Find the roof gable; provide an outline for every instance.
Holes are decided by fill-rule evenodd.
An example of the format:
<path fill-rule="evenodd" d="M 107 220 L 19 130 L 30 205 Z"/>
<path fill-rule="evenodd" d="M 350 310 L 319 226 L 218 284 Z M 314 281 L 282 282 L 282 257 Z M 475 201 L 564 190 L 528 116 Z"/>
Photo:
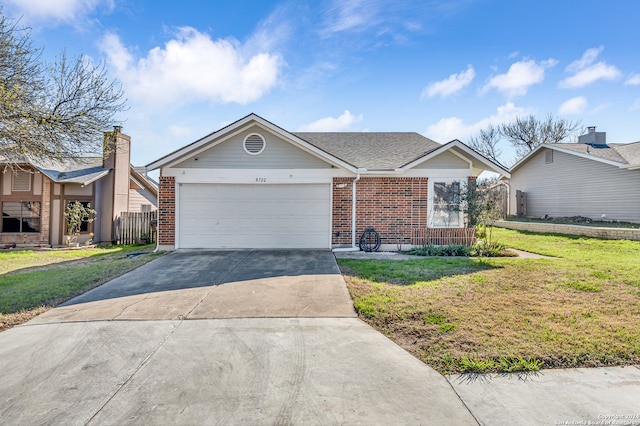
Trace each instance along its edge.
<path fill-rule="evenodd" d="M 292 168 L 311 169 L 332 168 L 331 164 L 315 155 L 309 153 L 282 137 L 261 126 L 251 124 L 246 126 L 239 132 L 217 143 L 209 145 L 172 166 L 177 168 L 258 169 L 283 169 Z M 264 149 L 257 155 L 253 155 L 245 150 L 244 142 L 246 138 L 253 134 L 259 134 L 264 141 Z"/>
<path fill-rule="evenodd" d="M 550 149 L 587 159 L 623 168 L 640 168 L 640 142 L 626 144 L 609 144 L 604 146 L 579 143 L 569 143 L 543 144 L 537 147 L 527 155 L 520 160 L 511 168 L 511 172 L 515 171 L 542 149 Z"/>
<path fill-rule="evenodd" d="M 195 155 L 223 142 L 229 138 L 241 132 L 252 125 L 258 126 L 279 136 L 283 139 L 295 145 L 299 148 L 329 163 L 356 172 L 353 166 L 305 141 L 257 115 L 252 113 L 237 121 L 190 144 L 167 155 L 146 166 L 148 170 L 152 170 L 160 168 L 173 166 L 190 157 Z"/>

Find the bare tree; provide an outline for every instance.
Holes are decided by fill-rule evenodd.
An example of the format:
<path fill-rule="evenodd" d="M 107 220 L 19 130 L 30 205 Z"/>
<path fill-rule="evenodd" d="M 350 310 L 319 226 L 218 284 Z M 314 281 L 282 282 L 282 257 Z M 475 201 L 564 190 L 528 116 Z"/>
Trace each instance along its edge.
<path fill-rule="evenodd" d="M 47 158 L 61 159 L 99 152 L 102 147 L 103 132 L 114 124 L 114 118 L 117 113 L 126 110 L 125 102 L 119 82 L 109 79 L 104 63 L 95 67 L 87 57 L 79 56 L 69 60 L 63 52 L 55 63 L 47 63 L 41 59 L 41 49 L 33 47 L 28 29 L 18 27 L 16 23 L 7 19 L 0 8 L 0 160 L 10 163 Z"/>
<path fill-rule="evenodd" d="M 498 145 L 501 139 L 500 129 L 490 124 L 487 128 L 480 130 L 479 135 L 468 138 L 468 145 L 476 151 L 488 158 L 500 164 L 499 156 L 501 156 L 502 152 Z"/>
<path fill-rule="evenodd" d="M 532 114 L 526 117 L 517 117 L 514 121 L 500 125 L 500 132 L 516 149 L 516 153 L 519 157 L 523 157 L 540 145 L 547 143 L 559 143 L 571 137 L 580 126 L 580 122 L 574 122 L 563 119 L 557 119 L 550 115 L 543 121 L 539 120 Z"/>

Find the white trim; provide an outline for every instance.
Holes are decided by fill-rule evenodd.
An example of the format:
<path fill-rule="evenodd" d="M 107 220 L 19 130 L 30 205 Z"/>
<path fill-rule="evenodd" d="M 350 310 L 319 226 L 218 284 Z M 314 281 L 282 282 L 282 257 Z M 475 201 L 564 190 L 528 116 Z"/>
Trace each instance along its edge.
<path fill-rule="evenodd" d="M 246 153 L 250 155 L 255 156 L 260 155 L 266 148 L 267 142 L 266 144 L 266 139 L 262 134 L 253 132 L 244 137 L 243 144 L 243 148 Z M 262 141 L 262 145 L 261 149 L 257 152 L 252 152 L 248 150 L 246 144 L 249 137 L 254 136 L 259 136 Z"/>
<path fill-rule="evenodd" d="M 180 215 L 180 188 L 182 184 L 177 183 L 179 182 L 174 182 L 175 187 L 174 190 L 175 197 L 174 204 L 174 245 L 175 249 L 179 249 L 180 247 L 179 235 L 180 235 L 179 231 Z"/>
<path fill-rule="evenodd" d="M 447 151 L 449 151 L 460 156 L 460 154 L 450 148 L 457 148 L 461 150 L 466 154 L 484 165 L 488 170 L 497 173 L 502 176 L 510 177 L 510 172 L 494 162 L 478 153 L 458 140 L 453 140 L 444 145 L 443 145 L 426 155 L 396 170 L 404 172 Z M 470 165 L 474 165 L 472 161 Z"/>
<path fill-rule="evenodd" d="M 245 130 L 250 125 L 256 125 L 278 136 L 302 149 L 331 164 L 348 170 L 355 173 L 355 167 L 319 149 L 305 141 L 252 113 L 249 115 L 228 126 L 210 134 L 191 144 L 171 153 L 160 159 L 146 166 L 147 170 L 154 170 L 160 168 L 170 167 L 182 161 L 187 157 L 196 155 L 201 152 L 212 147 Z"/>
<path fill-rule="evenodd" d="M 337 169 L 294 169 L 288 170 L 284 169 L 205 169 L 173 168 L 173 169 L 163 169 L 163 176 L 171 176 L 175 177 L 176 182 L 185 183 L 249 183 L 253 184 L 260 183 L 330 183 L 334 177 L 353 177 L 353 174 Z"/>
<path fill-rule="evenodd" d="M 516 163 L 510 170 L 512 173 L 523 164 L 530 158 L 534 156 L 541 150 L 545 148 L 572 155 L 582 158 L 591 160 L 614 166 L 621 168 L 629 168 L 633 167 L 622 163 L 583 153 L 577 152 L 572 150 L 546 144 L 540 145 Z"/>

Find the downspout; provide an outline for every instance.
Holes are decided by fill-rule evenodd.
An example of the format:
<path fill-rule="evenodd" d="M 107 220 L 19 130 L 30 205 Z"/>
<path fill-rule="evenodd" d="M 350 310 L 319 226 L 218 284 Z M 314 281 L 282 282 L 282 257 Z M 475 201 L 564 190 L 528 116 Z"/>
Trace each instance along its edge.
<path fill-rule="evenodd" d="M 361 169 L 358 169 L 357 172 L 356 177 L 352 184 L 352 227 L 351 231 L 352 237 L 352 249 L 360 248 L 356 246 L 356 220 L 357 216 L 356 213 L 357 197 L 356 184 L 360 179 L 360 175 Z"/>
<path fill-rule="evenodd" d="M 368 170 L 365 168 L 358 168 L 356 173 L 356 177 L 352 183 L 352 226 L 351 230 L 352 238 L 352 247 L 344 248 L 337 248 L 332 250 L 337 252 L 342 251 L 358 251 L 361 249 L 356 244 L 356 220 L 357 216 L 356 211 L 356 200 L 357 196 L 356 185 L 360 178 L 360 172 L 365 172 Z"/>

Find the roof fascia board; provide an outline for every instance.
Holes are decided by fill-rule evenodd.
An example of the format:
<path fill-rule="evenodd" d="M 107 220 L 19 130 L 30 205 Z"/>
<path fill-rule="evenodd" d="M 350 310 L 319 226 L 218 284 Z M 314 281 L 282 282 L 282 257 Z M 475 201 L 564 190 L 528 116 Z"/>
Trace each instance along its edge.
<path fill-rule="evenodd" d="M 100 179 L 108 174 L 111 170 L 112 169 L 107 169 L 109 170 L 106 170 L 100 174 L 89 180 L 83 183 L 82 182 L 82 186 L 86 186 Z M 60 182 L 63 183 L 64 183 L 64 181 Z"/>
<path fill-rule="evenodd" d="M 151 191 L 157 196 L 158 189 L 142 174 L 136 171 L 133 166 L 130 166 L 130 177 L 140 184 L 142 186 L 147 189 Z"/>
<path fill-rule="evenodd" d="M 232 132 L 239 127 L 241 127 L 256 117 L 258 117 L 254 114 L 250 114 L 233 123 L 207 135 L 196 141 L 170 153 L 159 159 L 145 166 L 147 170 L 154 170 L 165 166 L 170 163 L 172 163 L 204 145 L 206 145 L 221 135 L 230 132 Z"/>
<path fill-rule="evenodd" d="M 491 171 L 510 178 L 510 172 L 502 167 L 481 155 L 476 152 L 458 140 L 454 140 L 437 148 L 426 155 L 398 169 L 404 171 L 412 168 L 437 156 L 444 152 L 449 151 L 468 162 L 469 160 L 465 158 L 459 153 L 450 148 L 456 147 L 480 162 Z"/>
<path fill-rule="evenodd" d="M 186 157 L 195 155 L 220 143 L 234 136 L 243 131 L 246 126 L 253 122 L 263 129 L 278 135 L 288 141 L 292 141 L 311 154 L 324 160 L 331 164 L 344 168 L 355 173 L 357 168 L 323 151 L 257 115 L 253 113 L 236 122 L 209 135 L 146 166 L 147 170 L 154 170 L 163 167 L 171 167 L 176 165 Z"/>
<path fill-rule="evenodd" d="M 527 161 L 539 151 L 544 148 L 545 148 L 572 155 L 582 158 L 600 162 L 606 164 L 619 167 L 620 168 L 629 168 L 634 166 L 629 166 L 625 164 L 618 162 L 587 154 L 582 153 L 571 150 L 545 144 L 542 144 L 528 154 L 520 160 L 511 168 L 511 172 L 515 171 L 515 170 Z"/>

